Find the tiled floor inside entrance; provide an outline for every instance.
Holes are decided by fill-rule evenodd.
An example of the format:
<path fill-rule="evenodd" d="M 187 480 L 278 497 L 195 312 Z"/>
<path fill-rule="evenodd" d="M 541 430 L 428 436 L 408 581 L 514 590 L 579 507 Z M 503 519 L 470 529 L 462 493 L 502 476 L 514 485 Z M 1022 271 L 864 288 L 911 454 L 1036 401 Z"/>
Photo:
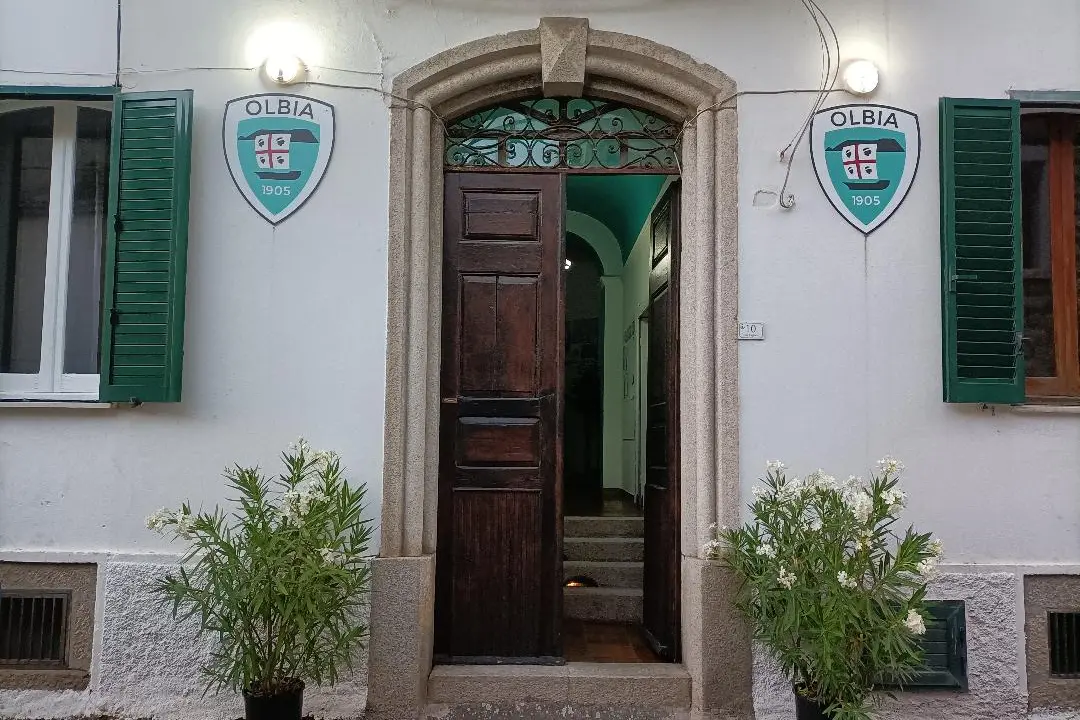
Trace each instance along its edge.
<path fill-rule="evenodd" d="M 654 653 L 642 637 L 640 628 L 634 625 L 628 624 L 578 620 L 566 618 L 563 625 L 565 657 L 568 662 L 616 663 L 657 663 L 664 661 Z"/>

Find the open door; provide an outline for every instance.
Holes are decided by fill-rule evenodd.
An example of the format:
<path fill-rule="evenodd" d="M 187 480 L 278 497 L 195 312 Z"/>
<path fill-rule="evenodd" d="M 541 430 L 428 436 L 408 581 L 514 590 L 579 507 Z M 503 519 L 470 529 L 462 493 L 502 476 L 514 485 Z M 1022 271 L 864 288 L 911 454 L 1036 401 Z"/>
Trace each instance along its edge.
<path fill-rule="evenodd" d="M 442 392 L 436 595 L 436 660 L 443 662 L 500 663 L 561 663 L 562 463 L 561 415 L 564 314 L 562 295 L 563 181 L 560 175 L 484 173 L 446 174 L 444 227 Z"/>
<path fill-rule="evenodd" d="M 645 533 L 643 620 L 646 635 L 655 652 L 670 663 L 680 660 L 680 564 L 679 399 L 679 287 L 679 198 L 677 181 L 656 206 L 651 220 L 652 262 L 649 284 L 646 396 L 644 529 Z"/>

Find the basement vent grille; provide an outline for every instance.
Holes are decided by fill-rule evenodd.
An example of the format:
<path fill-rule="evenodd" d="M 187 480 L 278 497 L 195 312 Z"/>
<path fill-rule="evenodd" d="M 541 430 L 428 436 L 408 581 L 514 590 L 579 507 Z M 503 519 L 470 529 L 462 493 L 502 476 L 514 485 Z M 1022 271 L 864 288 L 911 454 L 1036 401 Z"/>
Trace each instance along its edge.
<path fill-rule="evenodd" d="M 0 666 L 39 667 L 64 667 L 66 658 L 67 625 L 70 593 L 4 589 L 0 595 Z"/>
<path fill-rule="evenodd" d="M 1050 675 L 1055 678 L 1080 679 L 1080 612 L 1048 612 L 1048 642 L 1050 654 Z"/>

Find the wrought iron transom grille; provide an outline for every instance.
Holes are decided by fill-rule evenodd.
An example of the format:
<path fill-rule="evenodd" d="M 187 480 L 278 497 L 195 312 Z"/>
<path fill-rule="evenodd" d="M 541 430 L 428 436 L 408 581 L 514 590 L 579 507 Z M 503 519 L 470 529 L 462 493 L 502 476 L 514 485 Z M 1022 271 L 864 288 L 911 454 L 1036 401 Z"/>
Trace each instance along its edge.
<path fill-rule="evenodd" d="M 563 170 L 616 170 L 678 173 L 678 149 L 679 127 L 667 119 L 612 101 L 583 98 L 544 98 L 511 102 L 485 109 L 450 123 L 447 128 L 446 166 L 455 169 L 493 168 Z"/>
<path fill-rule="evenodd" d="M 69 594 L 64 592 L 45 592 L 29 590 L 10 590 L 4 589 L 0 598 L 0 666 L 64 667 L 66 662 L 66 652 Z"/>
<path fill-rule="evenodd" d="M 1080 613 L 1072 612 L 1048 612 L 1048 640 L 1050 655 L 1050 676 L 1056 678 L 1080 679 Z"/>

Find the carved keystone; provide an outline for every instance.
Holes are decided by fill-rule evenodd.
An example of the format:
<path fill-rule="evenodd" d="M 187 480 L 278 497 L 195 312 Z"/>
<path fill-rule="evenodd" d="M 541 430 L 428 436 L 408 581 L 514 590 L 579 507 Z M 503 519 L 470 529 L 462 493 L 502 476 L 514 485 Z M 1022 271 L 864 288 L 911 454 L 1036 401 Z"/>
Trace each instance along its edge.
<path fill-rule="evenodd" d="M 548 97 L 558 96 L 581 97 L 584 86 L 586 53 L 588 41 L 589 24 L 587 18 L 548 17 L 541 18 L 539 28 L 542 65 L 542 86 L 544 95 Z"/>

